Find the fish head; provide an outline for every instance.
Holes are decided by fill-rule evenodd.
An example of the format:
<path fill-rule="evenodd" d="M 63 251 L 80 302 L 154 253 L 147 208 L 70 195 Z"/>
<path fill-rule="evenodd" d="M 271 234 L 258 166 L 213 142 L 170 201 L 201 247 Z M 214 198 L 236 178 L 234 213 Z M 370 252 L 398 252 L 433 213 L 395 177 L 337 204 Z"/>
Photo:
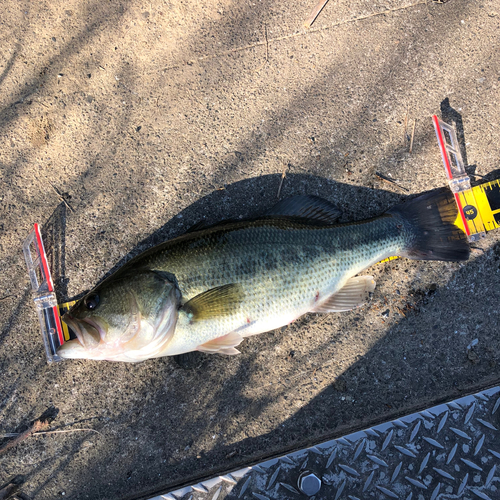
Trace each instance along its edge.
<path fill-rule="evenodd" d="M 173 335 L 177 319 L 180 294 L 174 276 L 156 271 L 147 270 L 139 272 L 119 273 L 116 277 L 112 276 L 90 292 L 61 318 L 75 333 L 77 338 L 66 342 L 56 352 L 63 358 L 96 359 L 118 361 L 137 361 L 160 356 Z"/>

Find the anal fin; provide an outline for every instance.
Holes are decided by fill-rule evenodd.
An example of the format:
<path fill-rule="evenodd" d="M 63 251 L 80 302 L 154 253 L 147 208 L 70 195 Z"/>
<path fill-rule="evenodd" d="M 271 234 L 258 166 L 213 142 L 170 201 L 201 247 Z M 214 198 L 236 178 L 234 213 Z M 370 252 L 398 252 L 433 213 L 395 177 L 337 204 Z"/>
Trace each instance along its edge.
<path fill-rule="evenodd" d="M 372 276 L 357 276 L 349 279 L 342 289 L 334 294 L 311 311 L 313 312 L 324 313 L 348 311 L 357 307 L 364 305 L 369 300 L 369 294 L 374 291 L 376 284 Z"/>
<path fill-rule="evenodd" d="M 227 348 L 223 349 L 217 351 L 217 354 L 230 355 L 236 355 L 240 354 L 240 351 L 232 347 Z"/>
<path fill-rule="evenodd" d="M 216 353 L 221 354 L 232 355 L 239 354 L 239 351 L 234 348 L 242 342 L 243 338 L 240 334 L 235 332 L 231 332 L 231 333 L 215 339 L 209 341 L 197 347 L 198 351 L 209 353 Z"/>

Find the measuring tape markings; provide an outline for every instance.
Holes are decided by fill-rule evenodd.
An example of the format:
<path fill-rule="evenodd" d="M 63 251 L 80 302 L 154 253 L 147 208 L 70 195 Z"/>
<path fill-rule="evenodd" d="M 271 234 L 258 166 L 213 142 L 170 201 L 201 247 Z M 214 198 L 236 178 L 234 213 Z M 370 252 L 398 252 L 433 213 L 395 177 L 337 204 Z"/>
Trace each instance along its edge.
<path fill-rule="evenodd" d="M 483 231 L 490 231 L 500 227 L 500 180 L 496 180 L 473 187 L 469 190 L 454 194 L 460 211 L 455 224 L 465 231 L 467 235 L 479 233 Z"/>
<path fill-rule="evenodd" d="M 479 186 L 483 188 L 482 191 L 488 203 L 488 208 L 490 209 L 492 218 L 490 223 L 493 225 L 492 229 L 500 227 L 500 180 L 496 180 Z"/>

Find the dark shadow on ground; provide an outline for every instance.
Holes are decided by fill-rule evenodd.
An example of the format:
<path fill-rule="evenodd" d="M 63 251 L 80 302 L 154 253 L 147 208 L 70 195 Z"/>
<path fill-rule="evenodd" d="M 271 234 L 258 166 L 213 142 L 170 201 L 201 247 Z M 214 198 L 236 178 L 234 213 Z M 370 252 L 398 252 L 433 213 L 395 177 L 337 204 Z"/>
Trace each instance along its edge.
<path fill-rule="evenodd" d="M 46 223 L 42 227 L 41 234 L 46 252 L 47 259 L 57 297 L 59 305 L 67 300 L 67 288 L 69 280 L 66 276 L 66 225 L 67 207 L 65 203 L 61 202 L 56 208 Z"/>

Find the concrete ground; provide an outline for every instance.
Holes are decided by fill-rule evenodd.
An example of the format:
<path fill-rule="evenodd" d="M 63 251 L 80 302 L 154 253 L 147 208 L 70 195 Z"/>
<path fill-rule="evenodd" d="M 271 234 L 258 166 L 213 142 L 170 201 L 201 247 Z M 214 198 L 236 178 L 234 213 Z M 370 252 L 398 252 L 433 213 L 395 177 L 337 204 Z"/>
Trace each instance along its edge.
<path fill-rule="evenodd" d="M 499 382 L 500 231 L 494 232 L 476 246 L 467 264 L 395 261 L 372 269 L 378 285 L 370 305 L 345 314 L 308 315 L 286 328 L 245 340 L 237 357 L 196 354 L 147 361 L 141 364 L 72 361 L 47 366 L 21 247 L 34 222 L 44 224 L 60 301 L 82 294 L 116 265 L 157 242 L 179 234 L 201 219 L 213 221 L 259 213 L 276 202 L 282 171 L 287 170 L 280 197 L 301 193 L 320 195 L 342 207 L 345 221 L 377 215 L 408 196 L 447 184 L 430 117 L 434 113 L 461 118 L 468 171 L 490 180 L 500 176 L 500 60 L 500 6 L 497 0 L 451 0 L 444 3 L 404 0 L 330 0 L 309 32 L 302 27 L 316 1 L 245 0 L 49 1 L 1 0 L 0 31 L 0 434 L 20 432 L 47 409 L 58 414 L 50 428 L 69 432 L 37 435 L 0 455 L 0 485 L 16 474 L 25 475 L 24 493 L 35 499 L 118 499 L 146 497 L 181 484 L 425 407 Z M 412 153 L 404 135 L 405 119 L 409 135 L 416 123 Z M 393 177 L 405 191 L 379 179 L 374 172 Z M 477 347 L 466 348 L 476 338 Z"/>

